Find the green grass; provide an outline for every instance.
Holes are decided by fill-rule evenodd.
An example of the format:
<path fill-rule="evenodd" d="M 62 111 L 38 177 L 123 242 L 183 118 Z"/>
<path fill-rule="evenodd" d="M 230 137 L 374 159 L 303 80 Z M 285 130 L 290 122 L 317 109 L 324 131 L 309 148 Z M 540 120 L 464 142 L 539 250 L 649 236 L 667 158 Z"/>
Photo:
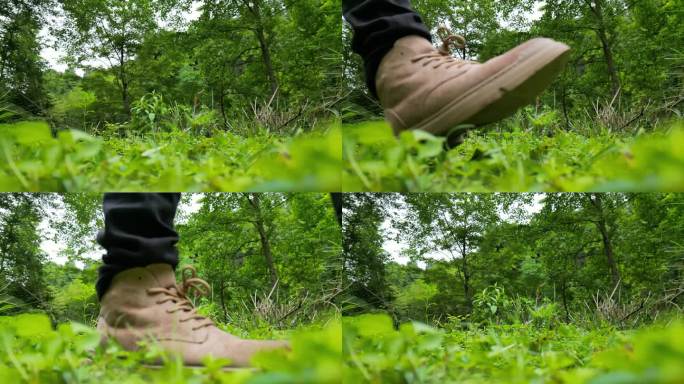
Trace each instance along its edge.
<path fill-rule="evenodd" d="M 681 122 L 662 132 L 630 136 L 613 134 L 606 132 L 587 135 L 555 129 L 552 135 L 537 133 L 546 130 L 541 127 L 529 130 L 514 128 L 505 132 L 472 131 L 464 144 L 448 151 L 443 148 L 444 139 L 420 131 L 404 132 L 398 138 L 393 135 L 389 126 L 383 122 L 369 122 L 343 127 L 344 163 L 342 181 L 343 191 L 476 191 L 480 192 L 575 191 L 684 191 L 684 126 Z"/>
<path fill-rule="evenodd" d="M 126 352 L 115 344 L 100 346 L 100 336 L 94 329 L 78 323 L 63 323 L 54 328 L 45 314 L 24 314 L 12 317 L 0 317 L 0 383 L 122 383 L 126 384 L 149 383 L 167 384 L 178 383 L 258 384 L 265 383 L 341 383 L 341 323 L 334 318 L 326 324 L 282 332 L 267 336 L 290 339 L 292 347 L 292 352 L 277 351 L 256 355 L 253 362 L 256 369 L 223 370 L 225 361 L 207 360 L 204 368 L 186 368 L 175 359 L 162 354 L 152 346 L 144 348 L 137 352 Z M 144 364 L 161 358 L 165 363 L 156 369 Z"/>
<path fill-rule="evenodd" d="M 612 328 L 586 329 L 570 324 L 558 324 L 546 327 L 535 327 L 529 324 L 507 325 L 491 325 L 483 328 L 449 329 L 436 328 L 419 323 L 408 323 L 395 330 L 389 317 L 381 313 L 343 319 L 345 368 L 344 383 L 456 383 L 473 384 L 496 383 L 609 384 L 675 384 L 684 382 L 684 322 L 680 321 L 664 326 L 653 326 L 633 331 L 618 331 Z"/>
<path fill-rule="evenodd" d="M 73 130 L 59 132 L 58 138 L 52 138 L 47 124 L 35 120 L 13 124 L 0 125 L 0 191 L 80 192 L 109 190 L 124 191 L 306 191 L 337 191 L 341 189 L 341 129 L 333 124 L 323 132 L 312 132 L 288 138 L 265 134 L 246 137 L 227 132 L 219 132 L 209 138 L 180 131 L 164 132 L 138 137 L 104 139 Z"/>
<path fill-rule="evenodd" d="M 514 129 L 503 132 L 473 132 L 463 145 L 448 151 L 443 148 L 443 139 L 421 132 L 405 132 L 397 139 L 385 122 L 373 122 L 341 128 L 333 125 L 323 132 L 308 133 L 291 138 L 262 134 L 246 137 L 222 131 L 209 138 L 179 131 L 165 132 L 138 137 L 104 139 L 76 131 L 63 131 L 53 139 L 46 124 L 34 121 L 0 126 L 0 191 L 97 191 L 108 190 L 133 191 L 339 191 L 684 191 L 684 124 L 679 123 L 667 130 L 630 136 L 602 133 L 587 135 L 559 130 L 552 131 L 553 135 L 537 134 L 535 130 Z"/>

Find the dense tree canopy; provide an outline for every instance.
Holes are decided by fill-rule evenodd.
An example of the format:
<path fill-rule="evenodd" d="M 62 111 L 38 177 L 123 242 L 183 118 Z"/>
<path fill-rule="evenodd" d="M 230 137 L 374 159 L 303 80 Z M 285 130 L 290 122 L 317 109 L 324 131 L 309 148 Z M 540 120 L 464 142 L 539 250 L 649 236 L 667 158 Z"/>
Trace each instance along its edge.
<path fill-rule="evenodd" d="M 40 44 L 37 38 L 46 13 L 53 2 L 49 0 L 11 0 L 0 3 L 0 122 L 9 117 L 2 104 L 3 99 L 12 104 L 14 113 L 26 112 L 31 113 L 40 113 L 49 108 L 49 100 L 47 92 L 44 86 L 43 77 L 45 66 L 40 56 Z"/>
<path fill-rule="evenodd" d="M 0 282 L 1 294 L 9 295 L 15 304 L 33 307 L 44 307 L 49 294 L 44 275 L 44 265 L 47 260 L 47 256 L 40 248 L 41 239 L 37 231 L 41 216 L 44 212 L 41 206 L 42 197 L 25 194 L 21 195 L 0 195 Z"/>
<path fill-rule="evenodd" d="M 106 123 L 133 123 L 122 130 L 145 130 L 167 118 L 172 120 L 175 128 L 231 129 L 245 134 L 248 129 L 243 123 L 260 124 L 275 131 L 287 130 L 300 123 L 303 128 L 312 128 L 318 119 L 328 119 L 339 98 L 339 56 L 341 51 L 339 1 L 229 0 L 192 2 L 184 0 L 81 0 L 39 1 L 12 1 L 0 10 L 0 76 L 4 84 L 0 94 L 9 93 L 5 101 L 48 119 L 55 130 L 75 128 L 103 134 Z M 39 50 L 53 43 L 69 68 L 63 73 L 47 68 Z"/>

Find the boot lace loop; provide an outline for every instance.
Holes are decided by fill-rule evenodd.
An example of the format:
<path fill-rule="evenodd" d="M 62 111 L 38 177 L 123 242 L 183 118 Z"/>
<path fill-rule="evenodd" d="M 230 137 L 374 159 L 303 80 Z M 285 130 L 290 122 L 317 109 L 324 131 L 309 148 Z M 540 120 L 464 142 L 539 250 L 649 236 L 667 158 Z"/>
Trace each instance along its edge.
<path fill-rule="evenodd" d="M 417 56 L 411 60 L 415 63 L 422 61 L 423 66 L 427 66 L 433 63 L 433 68 L 436 69 L 445 64 L 447 68 L 459 67 L 467 64 L 473 64 L 477 62 L 458 59 L 451 56 L 453 49 L 463 49 L 466 45 L 466 41 L 463 36 L 452 34 L 446 26 L 440 26 L 437 32 L 442 41 L 442 46 L 435 52 L 430 53 Z"/>
<path fill-rule="evenodd" d="M 193 327 L 193 330 L 208 326 L 215 325 L 211 320 L 199 314 L 189 298 L 191 291 L 195 297 L 200 296 L 208 296 L 211 290 L 210 286 L 205 280 L 198 278 L 196 269 L 192 265 L 187 265 L 182 268 L 181 273 L 182 282 L 180 286 L 177 284 L 168 288 L 161 287 L 149 288 L 147 292 L 154 295 L 163 294 L 163 298 L 157 301 L 159 305 L 170 301 L 176 304 L 167 310 L 169 313 L 182 312 L 186 315 L 178 321 L 185 322 L 192 320 L 196 320 L 200 323 Z"/>
<path fill-rule="evenodd" d="M 454 49 L 464 49 L 466 46 L 466 41 L 463 36 L 451 33 L 451 31 L 445 26 L 443 25 L 438 28 L 437 33 L 442 41 L 442 46 L 439 51 L 444 55 L 451 56 Z"/>

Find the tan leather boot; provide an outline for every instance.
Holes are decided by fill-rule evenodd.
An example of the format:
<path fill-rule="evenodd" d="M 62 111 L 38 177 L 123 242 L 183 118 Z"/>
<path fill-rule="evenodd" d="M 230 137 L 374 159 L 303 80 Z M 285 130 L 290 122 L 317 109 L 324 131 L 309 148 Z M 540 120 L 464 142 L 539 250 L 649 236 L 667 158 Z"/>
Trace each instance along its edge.
<path fill-rule="evenodd" d="M 544 38 L 533 39 L 483 64 L 453 58 L 449 53 L 449 45 L 457 41 L 462 48 L 465 42 L 461 36 L 443 37 L 444 46 L 441 50 L 435 49 L 428 40 L 418 36 L 410 36 L 399 39 L 381 62 L 376 77 L 376 84 L 379 100 L 385 111 L 385 116 L 396 133 L 409 129 L 420 129 L 439 135 L 451 133 L 459 134 L 468 128 L 456 129 L 460 125 L 480 126 L 497 121 L 512 114 L 519 108 L 532 102 L 553 80 L 562 69 L 569 56 L 570 49 L 567 45 Z"/>
<path fill-rule="evenodd" d="M 177 285 L 173 269 L 167 264 L 154 264 L 146 267 L 129 269 L 116 275 L 101 301 L 101 309 L 97 327 L 105 339 L 109 338 L 116 339 L 126 350 L 135 350 L 139 348 L 138 342 L 145 341 L 156 343 L 166 352 L 180 355 L 186 365 L 195 366 L 201 365 L 204 357 L 210 355 L 216 358 L 228 358 L 235 367 L 249 366 L 251 356 L 261 350 L 268 349 L 287 348 L 287 343 L 278 341 L 245 340 L 232 335 L 217 328 L 212 321 L 198 314 L 187 296 L 192 288 L 199 294 L 207 294 L 210 286 L 203 280 L 197 278 L 193 267 L 183 268 L 183 280 L 181 286 Z"/>

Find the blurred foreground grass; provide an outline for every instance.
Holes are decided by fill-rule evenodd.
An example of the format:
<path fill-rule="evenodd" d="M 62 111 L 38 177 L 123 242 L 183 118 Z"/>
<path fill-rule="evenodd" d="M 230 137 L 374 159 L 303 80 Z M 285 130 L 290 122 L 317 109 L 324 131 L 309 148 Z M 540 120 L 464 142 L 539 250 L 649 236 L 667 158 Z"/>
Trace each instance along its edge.
<path fill-rule="evenodd" d="M 26 121 L 13 124 L 0 124 L 0 191 L 82 192 L 91 191 L 259 191 L 339 191 L 341 187 L 342 156 L 341 151 L 341 128 L 333 124 L 323 132 L 306 133 L 290 138 L 263 133 L 247 137 L 223 131 L 208 137 L 200 136 L 181 131 L 161 132 L 140 137 L 113 138 L 105 139 L 74 130 L 59 132 L 57 138 L 52 138 L 48 124 L 38 121 Z"/>
<path fill-rule="evenodd" d="M 551 327 L 536 327 L 530 324 L 492 325 L 482 328 L 463 329 L 456 323 L 452 329 L 436 328 L 419 323 L 406 323 L 395 331 L 390 317 L 381 313 L 343 319 L 344 351 L 345 360 L 344 383 L 463 383 L 474 384 L 497 383 L 613 384 L 684 384 L 684 321 L 644 328 L 633 331 L 620 331 L 608 326 L 594 329 L 587 329 L 571 324 L 561 324 Z"/>
<path fill-rule="evenodd" d="M 344 191 L 423 191 L 446 192 L 452 191 L 501 192 L 554 191 L 619 191 L 623 192 L 658 191 L 684 191 L 684 123 L 678 123 L 663 132 L 641 134 L 634 136 L 617 135 L 606 132 L 589 135 L 557 129 L 551 134 L 541 134 L 542 129 L 534 130 L 513 129 L 505 132 L 473 131 L 462 145 L 448 151 L 444 149 L 444 139 L 420 131 L 404 132 L 397 138 L 385 122 L 368 122 L 343 127 L 344 167 L 342 184 Z"/>
<path fill-rule="evenodd" d="M 254 357 L 255 369 L 224 370 L 225 361 L 207 360 L 205 368 L 186 368 L 175 359 L 162 354 L 152 346 L 136 352 L 126 352 L 113 343 L 100 347 L 100 336 L 93 328 L 77 323 L 63 323 L 54 328 L 45 314 L 23 314 L 16 316 L 0 316 L 0 383 L 148 383 L 211 383 L 234 384 L 287 383 L 341 383 L 341 322 L 336 318 L 323 325 L 314 325 L 268 336 L 276 338 L 286 338 L 291 341 L 292 351 L 265 352 Z M 154 361 L 161 357 L 165 362 L 163 366 L 155 368 L 146 366 L 146 362 Z"/>

